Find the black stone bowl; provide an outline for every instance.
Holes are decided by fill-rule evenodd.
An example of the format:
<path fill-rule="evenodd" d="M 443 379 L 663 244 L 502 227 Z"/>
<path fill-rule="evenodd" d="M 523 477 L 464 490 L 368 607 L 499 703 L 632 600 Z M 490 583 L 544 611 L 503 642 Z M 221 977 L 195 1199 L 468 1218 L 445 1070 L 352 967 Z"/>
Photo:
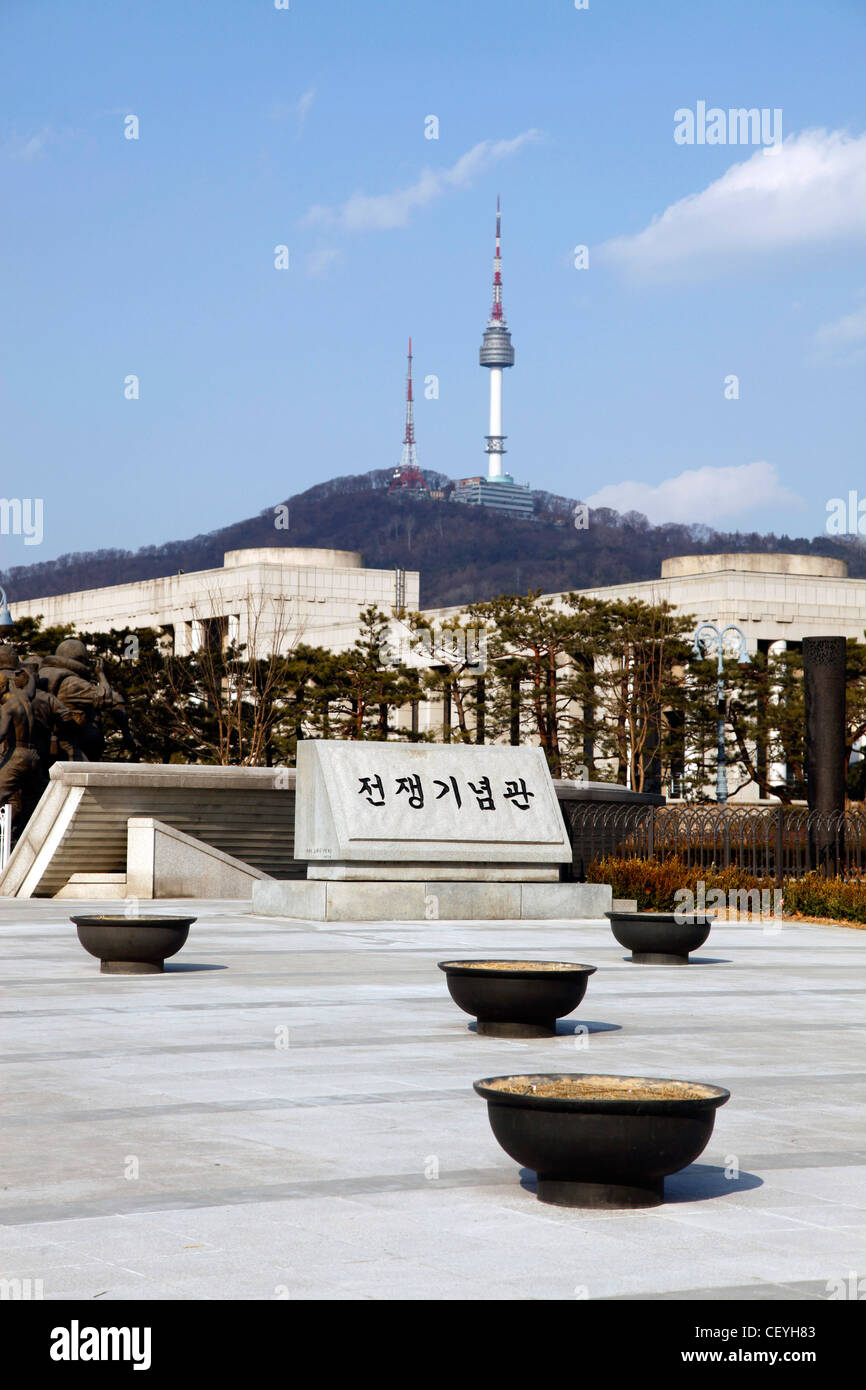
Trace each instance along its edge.
<path fill-rule="evenodd" d="M 584 997 L 589 976 L 595 972 L 595 967 L 583 964 L 556 962 L 458 960 L 439 962 L 439 968 L 445 972 L 449 991 L 456 1004 L 467 1013 L 476 1017 L 478 1034 L 517 1038 L 552 1036 L 556 1031 L 556 1020 L 572 1012 Z"/>
<path fill-rule="evenodd" d="M 161 916 L 85 915 L 71 917 L 71 921 L 76 925 L 79 939 L 84 949 L 101 961 L 101 972 L 115 974 L 147 974 L 163 972 L 165 959 L 177 953 L 186 942 L 190 926 L 197 918 L 186 916 Z"/>
<path fill-rule="evenodd" d="M 488 1116 L 495 1137 L 508 1155 L 537 1174 L 537 1197 L 542 1202 L 571 1207 L 624 1208 L 656 1206 L 664 1200 L 664 1178 L 696 1160 L 712 1135 L 716 1109 L 730 1098 L 727 1089 L 702 1083 L 650 1078 L 572 1073 L 487 1078 L 474 1083 L 474 1090 L 488 1102 Z"/>
<path fill-rule="evenodd" d="M 658 912 L 636 912 L 606 911 L 613 933 L 617 941 L 631 952 L 631 962 L 645 964 L 688 964 L 689 953 L 702 945 L 708 938 L 716 913 L 700 913 L 682 914 Z"/>

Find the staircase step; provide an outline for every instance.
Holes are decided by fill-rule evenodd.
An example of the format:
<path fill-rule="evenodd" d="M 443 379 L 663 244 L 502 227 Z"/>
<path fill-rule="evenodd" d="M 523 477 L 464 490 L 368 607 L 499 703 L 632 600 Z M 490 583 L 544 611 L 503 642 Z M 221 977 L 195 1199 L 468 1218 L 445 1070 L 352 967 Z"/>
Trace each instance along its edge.
<path fill-rule="evenodd" d="M 127 878 L 125 873 L 108 872 L 104 873 L 86 872 L 79 872 L 71 875 L 68 882 L 53 896 L 64 899 L 124 899 L 126 895 Z"/>

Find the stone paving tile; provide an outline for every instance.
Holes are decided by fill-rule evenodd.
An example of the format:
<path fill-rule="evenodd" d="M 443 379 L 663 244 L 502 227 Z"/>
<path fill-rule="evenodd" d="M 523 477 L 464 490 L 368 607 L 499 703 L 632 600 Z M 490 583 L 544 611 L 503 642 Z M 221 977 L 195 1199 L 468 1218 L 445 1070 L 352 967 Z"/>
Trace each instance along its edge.
<path fill-rule="evenodd" d="M 351 925 L 322 929 L 243 916 L 236 904 L 185 903 L 198 919 L 181 962 L 219 966 L 139 979 L 102 978 L 68 926 L 68 903 L 0 902 L 0 1054 L 4 1070 L 0 1243 L 12 1276 L 44 1279 L 46 1298 L 127 1299 L 318 1298 L 351 1299 L 826 1298 L 827 1281 L 866 1263 L 866 1167 L 863 967 L 866 935 L 841 928 L 787 926 L 778 936 L 735 923 L 715 928 L 700 967 L 638 968 L 625 961 L 604 923 Z M 492 1138 L 483 1104 L 470 1087 L 476 1077 L 534 1070 L 596 1070 L 716 1080 L 734 1093 L 698 1163 L 668 1181 L 665 1206 L 640 1212 L 577 1212 L 540 1205 Z M 478 1037 L 449 999 L 436 960 L 485 954 L 525 956 L 598 964 L 583 1005 L 555 1039 L 513 1042 Z M 122 1169 L 128 1155 L 139 1157 L 140 1178 L 127 1182 Z M 274 1047 L 277 1027 L 288 1027 L 289 1048 Z M 574 1021 L 590 1023 L 590 1034 L 574 1036 Z M 735 1158 L 740 1178 L 724 1177 Z"/>
<path fill-rule="evenodd" d="M 731 1301 L 799 1301 L 808 1302 L 826 1298 L 826 1284 L 823 1280 L 788 1284 L 757 1281 L 743 1285 L 689 1290 L 685 1289 L 660 1293 L 626 1294 L 610 1296 L 610 1301 L 621 1301 L 638 1299 L 652 1301 L 672 1300 L 681 1301 L 705 1301 L 715 1303 Z"/>

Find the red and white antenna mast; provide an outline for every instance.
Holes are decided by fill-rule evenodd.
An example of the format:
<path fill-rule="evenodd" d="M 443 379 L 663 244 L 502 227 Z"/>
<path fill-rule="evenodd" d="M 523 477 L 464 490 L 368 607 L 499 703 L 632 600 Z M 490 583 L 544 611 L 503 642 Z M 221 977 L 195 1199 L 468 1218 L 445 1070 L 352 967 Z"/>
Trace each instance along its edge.
<path fill-rule="evenodd" d="M 415 440 L 412 362 L 413 364 L 412 341 L 409 337 L 405 428 L 400 468 L 411 468 L 416 469 L 418 465 Z"/>
<path fill-rule="evenodd" d="M 414 415 L 413 378 L 412 366 L 413 362 L 412 341 L 411 336 L 409 340 L 404 439 L 400 465 L 394 471 L 389 488 L 390 493 L 399 488 L 411 491 L 425 491 L 429 493 L 429 487 L 418 465 L 415 437 Z"/>

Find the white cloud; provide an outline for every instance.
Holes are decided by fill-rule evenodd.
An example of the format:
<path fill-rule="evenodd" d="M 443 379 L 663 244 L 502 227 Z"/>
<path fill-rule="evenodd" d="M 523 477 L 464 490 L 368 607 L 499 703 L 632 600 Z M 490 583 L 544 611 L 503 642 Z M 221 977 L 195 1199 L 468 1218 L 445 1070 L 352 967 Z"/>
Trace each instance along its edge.
<path fill-rule="evenodd" d="M 607 507 L 622 513 L 633 510 L 643 513 L 653 522 L 706 523 L 712 525 L 736 522 L 761 509 L 778 508 L 801 508 L 804 504 L 801 498 L 781 486 L 775 466 L 763 460 L 748 464 L 687 470 L 654 486 L 646 483 L 630 481 L 605 486 L 586 500 L 590 508 Z"/>
<path fill-rule="evenodd" d="M 847 365 L 856 363 L 866 360 L 866 302 L 858 310 L 837 320 L 819 327 L 815 334 L 815 342 L 817 350 L 815 360 Z"/>
<path fill-rule="evenodd" d="M 306 261 L 306 269 L 308 276 L 317 277 L 324 275 L 329 269 L 342 261 L 343 257 L 342 250 L 324 247 L 315 249 L 307 254 Z"/>
<path fill-rule="evenodd" d="M 302 135 L 308 114 L 316 98 L 316 89 L 311 86 L 302 96 L 297 104 L 296 110 L 297 126 L 297 135 L 299 139 Z"/>
<path fill-rule="evenodd" d="M 734 165 L 705 189 L 675 202 L 638 234 L 611 239 L 599 249 L 604 259 L 638 276 L 715 272 L 745 259 L 846 240 L 866 240 L 866 134 L 855 137 L 843 131 L 811 130 L 787 139 L 779 147 L 759 150 L 743 162 Z"/>
<path fill-rule="evenodd" d="M 391 229 L 408 225 L 412 213 L 454 189 L 466 188 L 479 176 L 497 162 L 514 154 L 526 144 L 538 138 L 540 133 L 530 129 L 511 140 L 481 141 L 468 151 L 450 168 L 442 170 L 424 169 L 413 183 L 395 192 L 377 195 L 354 194 L 339 207 L 329 208 L 319 205 L 312 207 L 304 219 L 307 224 L 342 228 L 348 231 Z"/>
<path fill-rule="evenodd" d="M 19 161 L 28 162 L 38 158 L 45 152 L 46 145 L 54 139 L 55 135 L 51 126 L 46 126 L 41 130 L 29 136 L 13 135 L 5 145 L 4 152 L 8 158 Z"/>
<path fill-rule="evenodd" d="M 297 127 L 297 138 L 301 139 L 308 114 L 314 103 L 317 95 L 315 87 L 310 87 L 303 94 L 297 102 L 291 102 L 277 101 L 273 102 L 268 116 L 271 120 L 279 122 L 294 119 Z"/>

